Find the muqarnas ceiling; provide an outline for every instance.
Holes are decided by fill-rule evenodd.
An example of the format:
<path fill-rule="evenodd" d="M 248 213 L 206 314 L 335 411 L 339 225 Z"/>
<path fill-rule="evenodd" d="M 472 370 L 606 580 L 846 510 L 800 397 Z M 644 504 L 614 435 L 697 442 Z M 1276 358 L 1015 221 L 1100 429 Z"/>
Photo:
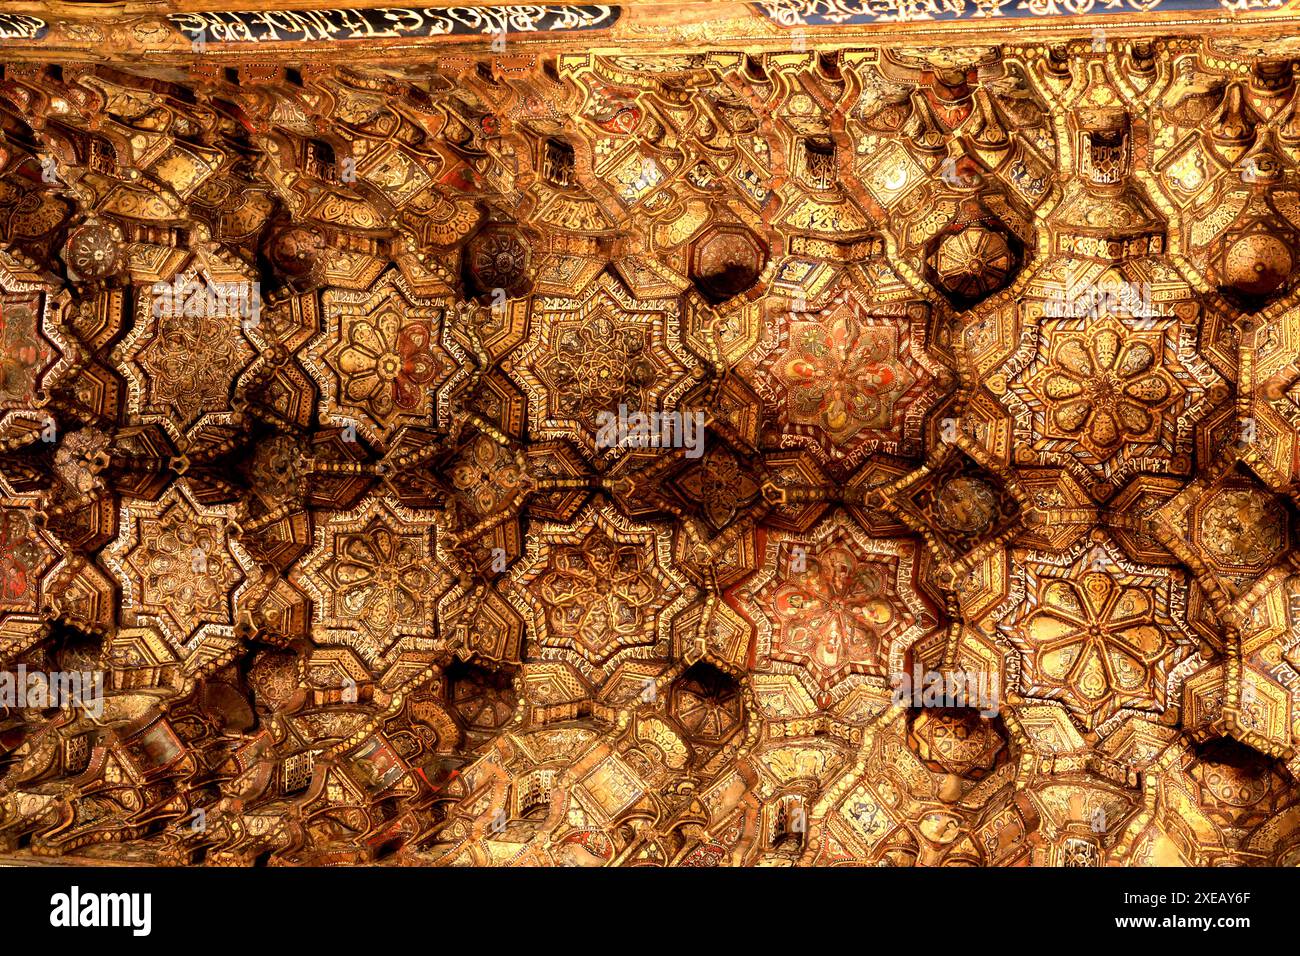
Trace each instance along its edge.
<path fill-rule="evenodd" d="M 0 660 L 9 671 L 103 673 L 102 709 L 9 705 L 0 710 L 0 842 L 9 855 L 194 864 L 1248 864 L 1297 860 L 1297 549 L 1300 143 L 1295 43 L 1185 37 L 1093 40 L 1031 45 L 813 48 L 805 52 L 518 53 L 318 62 L 195 57 L 186 69 L 129 61 L 7 64 L 0 87 L 0 492 Z M 701 417 L 698 448 L 600 441 L 600 422 L 617 410 Z"/>

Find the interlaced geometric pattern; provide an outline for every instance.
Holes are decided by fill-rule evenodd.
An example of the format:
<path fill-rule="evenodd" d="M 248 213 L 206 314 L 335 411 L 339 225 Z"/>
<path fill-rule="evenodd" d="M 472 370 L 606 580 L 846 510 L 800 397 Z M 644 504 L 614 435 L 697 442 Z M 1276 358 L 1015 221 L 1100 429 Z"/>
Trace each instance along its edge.
<path fill-rule="evenodd" d="M 522 8 L 500 37 L 465 12 L 421 26 L 410 50 L 270 32 L 205 31 L 203 16 L 3 20 L 0 71 L 0 855 L 190 865 L 1286 865 L 1300 860 L 1300 80 L 1300 42 L 1231 31 L 1004 33 L 998 42 L 891 41 L 832 21 L 860 3 L 732 4 L 714 27 L 680 26 L 694 46 L 656 45 L 631 12 L 607 7 Z"/>

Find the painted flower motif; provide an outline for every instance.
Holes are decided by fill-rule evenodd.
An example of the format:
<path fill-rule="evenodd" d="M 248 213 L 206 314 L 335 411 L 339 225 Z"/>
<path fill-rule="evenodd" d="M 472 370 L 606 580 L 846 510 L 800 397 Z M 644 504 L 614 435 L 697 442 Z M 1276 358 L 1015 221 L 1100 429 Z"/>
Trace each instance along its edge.
<path fill-rule="evenodd" d="M 721 530 L 758 494 L 759 487 L 753 476 L 744 470 L 734 454 L 724 448 L 715 448 L 709 452 L 699 464 L 688 469 L 675 483 L 679 491 L 686 499 L 697 502 L 703 515 L 714 530 Z"/>
<path fill-rule="evenodd" d="M 375 636 L 390 636 L 398 625 L 418 625 L 423 618 L 421 611 L 430 590 L 438 582 L 422 559 L 421 537 L 399 534 L 376 522 L 364 533 L 343 535 L 336 543 L 337 555 L 328 573 L 338 590 L 335 605 L 337 615 L 351 617 Z"/>
<path fill-rule="evenodd" d="M 556 550 L 536 586 L 546 610 L 549 628 L 553 633 L 574 638 L 595 654 L 610 654 L 620 646 L 642 640 L 652 623 L 654 607 L 663 599 L 663 588 L 646 565 L 642 546 L 614 542 L 602 534 L 595 534 L 580 546 L 565 546 Z"/>
<path fill-rule="evenodd" d="M 970 226 L 941 240 L 935 252 L 934 269 L 943 287 L 950 293 L 968 300 L 979 300 L 1006 285 L 1015 268 L 1016 259 L 1005 237 L 993 230 L 978 226 Z M 978 182 L 978 174 L 964 171 L 959 173 L 954 170 L 952 175 L 958 179 L 948 185 L 973 185 Z"/>
<path fill-rule="evenodd" d="M 127 555 L 127 562 L 139 575 L 140 587 L 139 604 L 151 610 L 161 610 L 174 620 L 186 639 L 203 621 L 224 620 L 229 617 L 228 597 L 242 577 L 226 552 L 223 531 L 219 528 L 172 516 L 161 521 L 147 520 L 141 523 L 141 544 Z"/>
<path fill-rule="evenodd" d="M 895 402 L 915 383 L 915 377 L 898 359 L 899 338 L 895 328 L 862 324 L 847 310 L 841 310 L 824 322 L 793 322 L 787 351 L 782 358 L 779 373 L 788 390 L 792 422 L 819 425 L 836 443 L 846 441 L 865 428 L 888 428 Z"/>
<path fill-rule="evenodd" d="M 823 684 L 829 684 L 842 669 L 865 671 L 882 667 L 885 638 L 898 624 L 906 624 L 886 596 L 888 568 L 879 562 L 865 561 L 843 544 L 815 553 L 791 550 L 784 563 L 789 573 L 771 589 L 770 599 L 777 634 L 773 638 L 773 654 L 792 657 L 818 670 Z"/>
<path fill-rule="evenodd" d="M 450 471 L 452 485 L 462 493 L 463 499 L 474 514 L 481 517 L 496 512 L 522 488 L 524 477 L 516 461 L 509 451 L 485 436 L 479 434 L 455 460 Z"/>
<path fill-rule="evenodd" d="M 26 517 L 17 511 L 0 511 L 0 604 L 23 609 L 34 609 L 37 565 L 41 557 L 40 552 L 29 536 L 30 525 Z"/>
<path fill-rule="evenodd" d="M 612 410 L 625 403 L 630 411 L 641 409 L 644 394 L 656 381 L 655 365 L 647 353 L 649 331 L 640 328 L 618 325 L 601 315 L 589 323 L 564 329 L 558 337 L 552 359 L 545 370 L 554 381 L 558 409 L 567 417 L 587 416 L 593 419 L 597 410 Z"/>
<path fill-rule="evenodd" d="M 347 343 L 339 355 L 339 368 L 343 378 L 343 396 L 347 401 L 367 406 L 377 419 L 386 419 L 397 409 L 411 411 L 419 407 L 424 397 L 420 387 L 433 381 L 441 369 L 441 363 L 435 354 L 436 342 L 432 326 L 426 322 L 403 323 L 400 314 L 388 309 L 373 319 L 367 318 L 356 321 L 349 329 Z"/>
<path fill-rule="evenodd" d="M 480 290 L 492 293 L 495 300 L 498 289 L 502 294 L 513 296 L 526 290 L 529 258 L 529 250 L 524 239 L 514 230 L 497 228 L 485 231 L 470 241 L 465 252 L 466 266 Z M 494 306 L 485 311 L 497 325 L 503 323 L 508 310 Z"/>
<path fill-rule="evenodd" d="M 1085 436 L 1104 457 L 1125 441 L 1150 441 L 1158 424 L 1158 412 L 1171 396 L 1170 382 L 1158 367 L 1152 347 L 1144 342 L 1125 342 L 1114 329 L 1104 329 L 1089 338 L 1068 337 L 1054 353 L 1052 364 L 1043 381 L 1043 394 L 1054 406 L 1050 414 L 1053 424 L 1067 435 Z"/>
<path fill-rule="evenodd" d="M 1105 572 L 1089 572 L 1078 582 L 1066 579 L 1047 578 L 1039 591 L 1039 609 L 1028 616 L 1023 627 L 1033 650 L 1037 680 L 1067 691 L 1072 705 L 1083 709 L 1090 727 L 1119 706 L 1151 704 L 1155 701 L 1150 665 L 1162 655 L 1166 645 L 1154 620 L 1151 597 L 1139 587 L 1119 584 Z"/>
<path fill-rule="evenodd" d="M 203 413 L 204 408 L 219 408 L 226 403 L 232 377 L 251 354 L 251 350 L 231 331 L 229 322 L 224 316 L 165 314 L 158 318 L 157 331 L 140 351 L 137 361 L 147 371 L 152 405 L 166 412 L 179 413 L 180 422 L 187 428 Z"/>

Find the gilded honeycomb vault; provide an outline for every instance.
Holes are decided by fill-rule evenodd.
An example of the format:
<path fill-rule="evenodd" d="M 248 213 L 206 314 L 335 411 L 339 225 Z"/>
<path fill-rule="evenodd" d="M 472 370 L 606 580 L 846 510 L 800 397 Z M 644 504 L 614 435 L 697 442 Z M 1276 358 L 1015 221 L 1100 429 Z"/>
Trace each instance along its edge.
<path fill-rule="evenodd" d="M 1300 53 L 1294 4 L 1168 0 L 1123 4 L 825 0 L 605 5 L 217 10 L 212 3 L 21 3 L 0 11 L 0 857 L 193 865 L 1259 865 L 1300 863 Z"/>

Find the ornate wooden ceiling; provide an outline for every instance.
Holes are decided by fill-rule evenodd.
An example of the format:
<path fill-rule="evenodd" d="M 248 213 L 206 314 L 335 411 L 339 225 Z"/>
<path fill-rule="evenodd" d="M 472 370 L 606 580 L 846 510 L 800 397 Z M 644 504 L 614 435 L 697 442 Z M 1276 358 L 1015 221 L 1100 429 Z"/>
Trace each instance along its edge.
<path fill-rule="evenodd" d="M 7 3 L 0 25 L 0 664 L 7 675 L 103 675 L 94 705 L 0 693 L 0 847 L 11 856 L 205 864 L 1012 864 L 1291 863 L 1300 858 L 1298 481 L 1300 477 L 1300 94 L 1291 8 L 1184 0 L 1109 6 L 943 0 L 325 9 L 291 0 L 232 14 L 211 3 Z"/>

